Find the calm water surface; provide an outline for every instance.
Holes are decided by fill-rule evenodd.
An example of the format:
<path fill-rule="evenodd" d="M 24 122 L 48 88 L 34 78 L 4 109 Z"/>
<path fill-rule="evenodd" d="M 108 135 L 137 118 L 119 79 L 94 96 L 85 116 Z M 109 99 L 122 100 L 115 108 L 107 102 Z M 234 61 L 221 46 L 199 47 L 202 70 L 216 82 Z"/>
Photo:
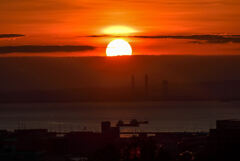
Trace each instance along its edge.
<path fill-rule="evenodd" d="M 123 129 L 121 130 L 142 131 L 207 131 L 211 128 L 215 128 L 215 121 L 219 119 L 240 119 L 240 102 L 131 102 L 121 103 L 116 102 L 112 103 L 42 103 L 20 104 L 0 104 L 0 129 L 7 129 L 11 130 L 19 128 L 46 128 L 52 131 L 68 131 L 83 130 L 100 131 L 100 122 L 104 120 L 108 120 L 115 124 L 119 119 L 128 121 L 132 119 L 145 120 L 149 121 L 149 125 L 144 125 L 138 128 L 133 128 Z"/>

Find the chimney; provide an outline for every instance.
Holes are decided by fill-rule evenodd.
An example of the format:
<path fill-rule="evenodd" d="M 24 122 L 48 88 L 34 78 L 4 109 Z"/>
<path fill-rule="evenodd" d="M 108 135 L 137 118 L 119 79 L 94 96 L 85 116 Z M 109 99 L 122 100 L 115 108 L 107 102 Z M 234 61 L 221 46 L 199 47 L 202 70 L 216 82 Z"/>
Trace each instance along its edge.
<path fill-rule="evenodd" d="M 149 87 L 148 83 L 149 85 L 149 79 L 148 74 L 145 74 L 145 95 L 148 96 L 148 91 L 149 93 L 148 89 L 149 91 L 148 87 L 149 89 L 148 85 Z"/>
<path fill-rule="evenodd" d="M 133 91 L 135 88 L 135 76 L 133 74 L 131 77 L 131 85 Z"/>

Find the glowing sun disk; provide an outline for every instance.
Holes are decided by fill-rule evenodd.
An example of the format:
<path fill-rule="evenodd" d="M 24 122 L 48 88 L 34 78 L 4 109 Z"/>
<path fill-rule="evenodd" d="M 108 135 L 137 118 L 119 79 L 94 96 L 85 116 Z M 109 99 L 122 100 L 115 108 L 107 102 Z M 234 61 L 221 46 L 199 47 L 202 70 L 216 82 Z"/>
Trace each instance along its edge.
<path fill-rule="evenodd" d="M 109 56 L 119 56 L 128 55 L 132 55 L 132 49 L 129 43 L 126 41 L 122 39 L 116 39 L 112 41 L 108 44 L 108 45 L 106 49 L 106 55 Z"/>

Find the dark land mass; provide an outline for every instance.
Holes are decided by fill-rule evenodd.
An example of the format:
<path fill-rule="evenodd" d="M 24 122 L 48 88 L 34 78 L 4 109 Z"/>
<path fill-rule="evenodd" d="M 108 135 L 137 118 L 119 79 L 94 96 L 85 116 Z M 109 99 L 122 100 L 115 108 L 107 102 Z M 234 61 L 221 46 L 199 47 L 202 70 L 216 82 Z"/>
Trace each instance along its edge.
<path fill-rule="evenodd" d="M 33 102 L 113 102 L 122 101 L 126 102 L 147 101 L 227 101 L 240 101 L 240 81 L 228 81 L 224 82 L 203 82 L 196 84 L 183 84 L 185 83 L 177 84 L 169 84 L 168 90 L 163 87 L 157 87 L 154 89 L 148 89 L 147 94 L 145 89 L 131 89 L 131 87 L 127 88 L 93 88 L 71 89 L 48 90 L 14 91 L 6 91 L 0 92 L 0 102 L 4 103 L 8 103 Z"/>
<path fill-rule="evenodd" d="M 93 101 L 150 101 L 173 100 L 185 101 L 188 100 L 192 101 L 197 100 L 218 100 L 223 101 L 240 100 L 240 77 L 239 73 L 240 65 L 240 56 L 129 56 L 121 57 L 64 57 L 60 58 L 38 57 L 9 57 L 0 59 L 0 102 L 70 102 Z"/>

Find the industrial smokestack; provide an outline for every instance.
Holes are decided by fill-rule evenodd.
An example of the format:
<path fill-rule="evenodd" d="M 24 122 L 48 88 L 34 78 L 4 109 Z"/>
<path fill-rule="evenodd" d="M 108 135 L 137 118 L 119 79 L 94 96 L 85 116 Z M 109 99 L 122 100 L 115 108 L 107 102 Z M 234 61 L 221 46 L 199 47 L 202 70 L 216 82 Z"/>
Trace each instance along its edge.
<path fill-rule="evenodd" d="M 145 95 L 148 96 L 148 91 L 149 93 L 148 89 L 149 91 L 148 87 L 149 89 L 148 85 L 149 87 L 148 83 L 149 85 L 149 79 L 148 74 L 145 74 Z"/>
<path fill-rule="evenodd" d="M 167 97 L 168 95 L 168 84 L 169 84 L 167 80 L 163 80 L 162 83 L 162 93 L 163 97 Z"/>
<path fill-rule="evenodd" d="M 135 88 L 135 76 L 133 74 L 131 77 L 131 85 L 133 91 Z"/>

